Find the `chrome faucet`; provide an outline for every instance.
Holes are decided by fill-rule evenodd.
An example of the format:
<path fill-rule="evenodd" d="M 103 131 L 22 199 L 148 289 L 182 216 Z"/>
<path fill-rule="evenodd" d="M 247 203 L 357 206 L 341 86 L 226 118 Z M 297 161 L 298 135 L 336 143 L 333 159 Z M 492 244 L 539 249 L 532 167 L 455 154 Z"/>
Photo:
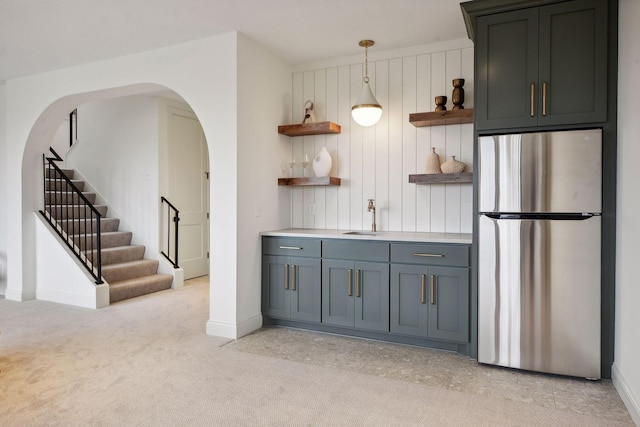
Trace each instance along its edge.
<path fill-rule="evenodd" d="M 371 230 L 372 232 L 376 232 L 376 216 L 375 199 L 368 199 L 368 203 L 367 212 L 372 212 L 372 223 Z"/>

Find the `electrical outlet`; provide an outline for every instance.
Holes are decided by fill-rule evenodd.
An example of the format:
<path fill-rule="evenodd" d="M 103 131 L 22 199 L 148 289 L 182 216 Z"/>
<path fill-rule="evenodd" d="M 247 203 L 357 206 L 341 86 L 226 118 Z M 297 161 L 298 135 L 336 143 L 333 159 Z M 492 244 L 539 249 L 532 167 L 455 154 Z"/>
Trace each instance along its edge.
<path fill-rule="evenodd" d="M 311 215 L 315 215 L 315 204 L 311 203 L 308 206 L 308 214 Z"/>

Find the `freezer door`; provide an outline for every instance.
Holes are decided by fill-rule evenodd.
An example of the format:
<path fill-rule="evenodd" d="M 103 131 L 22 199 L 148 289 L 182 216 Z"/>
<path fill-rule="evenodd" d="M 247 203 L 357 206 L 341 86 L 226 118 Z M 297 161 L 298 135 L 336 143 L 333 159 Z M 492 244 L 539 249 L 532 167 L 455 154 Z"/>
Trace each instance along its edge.
<path fill-rule="evenodd" d="M 521 134 L 479 137 L 479 212 L 601 212 L 602 180 L 601 176 L 602 158 L 601 129 L 590 130 Z"/>
<path fill-rule="evenodd" d="M 600 241 L 601 217 L 597 216 L 582 220 L 548 220 L 494 219 L 482 214 L 479 218 L 479 243 L 478 284 L 479 288 L 478 329 L 478 362 L 536 371 L 589 378 L 600 378 Z"/>

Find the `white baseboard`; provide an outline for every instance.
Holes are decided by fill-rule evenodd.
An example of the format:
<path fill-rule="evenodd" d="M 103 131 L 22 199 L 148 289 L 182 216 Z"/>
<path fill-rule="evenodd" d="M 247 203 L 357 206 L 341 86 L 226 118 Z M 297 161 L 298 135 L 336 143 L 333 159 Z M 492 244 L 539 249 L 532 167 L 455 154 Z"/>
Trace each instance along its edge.
<path fill-rule="evenodd" d="M 263 321 L 262 315 L 257 315 L 253 317 L 242 322 L 238 324 L 237 333 L 238 331 L 238 338 L 242 337 L 249 334 L 262 327 Z"/>
<path fill-rule="evenodd" d="M 61 291 L 48 289 L 38 289 L 36 292 L 36 298 L 40 300 L 63 304 L 92 309 L 100 308 L 100 301 L 98 301 L 97 295 L 84 295 Z M 107 306 L 108 304 L 108 298 L 107 300 Z"/>
<path fill-rule="evenodd" d="M 34 290 L 25 291 L 21 289 L 15 289 L 7 288 L 5 294 L 5 299 L 9 300 L 22 302 L 23 301 L 32 300 L 36 298 L 36 291 Z"/>
<path fill-rule="evenodd" d="M 206 324 L 206 333 L 207 335 L 233 339 L 237 339 L 237 325 L 210 320 Z"/>
<path fill-rule="evenodd" d="M 246 335 L 262 327 L 262 315 L 257 315 L 253 317 L 237 324 L 234 324 L 210 320 L 206 323 L 206 334 L 209 335 L 232 339 L 236 339 Z"/>
<path fill-rule="evenodd" d="M 633 393 L 615 363 L 612 365 L 612 381 L 614 385 L 636 425 L 640 427 L 640 401 Z"/>

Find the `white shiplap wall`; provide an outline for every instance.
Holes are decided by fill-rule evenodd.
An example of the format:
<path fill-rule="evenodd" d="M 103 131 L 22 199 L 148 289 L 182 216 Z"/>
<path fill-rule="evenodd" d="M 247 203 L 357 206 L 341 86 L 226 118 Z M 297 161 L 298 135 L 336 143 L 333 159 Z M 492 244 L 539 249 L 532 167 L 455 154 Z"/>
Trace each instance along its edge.
<path fill-rule="evenodd" d="M 378 230 L 403 231 L 470 233 L 472 229 L 472 184 L 417 185 L 408 183 L 408 174 L 424 173 L 424 166 L 431 147 L 435 147 L 443 163 L 452 155 L 467 164 L 467 171 L 473 171 L 473 125 L 469 124 L 416 128 L 407 121 L 410 113 L 431 111 L 435 109 L 434 97 L 441 94 L 448 97 L 447 109 L 451 109 L 452 79 L 465 78 L 465 108 L 473 108 L 473 50 L 467 39 L 423 47 L 409 51 L 387 52 L 375 58 L 369 50 L 369 77 L 373 92 L 383 107 L 383 116 L 376 126 L 365 128 L 358 125 L 350 117 L 351 107 L 361 90 L 364 67 L 362 63 L 345 60 L 345 65 L 338 63 L 306 70 L 296 70 L 292 76 L 292 123 L 302 123 L 305 100 L 314 101 L 318 121 L 329 120 L 342 125 L 342 134 L 291 138 L 291 159 L 300 160 L 306 154 L 311 162 L 322 147 L 326 146 L 333 159 L 331 175 L 343 179 L 340 187 L 292 187 L 292 227 L 324 229 L 369 229 L 372 217 L 366 210 L 368 197 L 376 200 Z M 310 204 L 315 206 L 315 214 L 310 214 Z M 314 176 L 310 165 L 306 176 Z M 294 175 L 302 176 L 298 167 Z"/>

